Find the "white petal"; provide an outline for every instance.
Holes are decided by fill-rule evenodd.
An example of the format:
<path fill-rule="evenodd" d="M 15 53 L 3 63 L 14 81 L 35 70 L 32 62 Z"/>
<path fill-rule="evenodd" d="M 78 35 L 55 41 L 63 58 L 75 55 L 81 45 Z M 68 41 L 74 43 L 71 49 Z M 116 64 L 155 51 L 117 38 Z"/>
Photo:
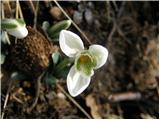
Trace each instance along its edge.
<path fill-rule="evenodd" d="M 79 71 L 78 73 L 73 65 L 72 68 L 71 68 L 67 77 L 67 84 L 68 90 L 71 95 L 72 96 L 74 97 L 80 94 L 81 93 L 88 87 L 91 80 L 91 77 L 89 77 L 83 76 Z"/>
<path fill-rule="evenodd" d="M 18 38 L 19 39 L 21 39 L 27 36 L 28 34 L 28 29 L 27 31 L 26 27 L 19 27 L 15 29 L 8 29 L 5 31 L 9 32 L 7 33 L 14 36 Z"/>
<path fill-rule="evenodd" d="M 84 48 L 83 42 L 82 41 L 80 37 L 74 33 L 70 31 L 64 30 L 63 29 L 60 33 L 60 36 L 59 41 L 60 47 L 64 54 L 65 54 L 70 57 L 75 57 L 77 53 L 83 50 Z"/>
<path fill-rule="evenodd" d="M 9 33 L 7 34 L 9 34 L 20 39 L 21 39 L 27 36 L 28 34 L 28 30 L 26 29 L 26 25 L 24 21 L 20 19 L 14 19 L 10 18 L 12 19 L 3 19 L 2 21 L 3 29 Z"/>
<path fill-rule="evenodd" d="M 108 57 L 108 50 L 104 47 L 100 45 L 91 45 L 89 48 L 89 50 L 96 58 L 97 65 L 96 65 L 95 69 L 102 67 L 106 62 L 106 61 Z"/>

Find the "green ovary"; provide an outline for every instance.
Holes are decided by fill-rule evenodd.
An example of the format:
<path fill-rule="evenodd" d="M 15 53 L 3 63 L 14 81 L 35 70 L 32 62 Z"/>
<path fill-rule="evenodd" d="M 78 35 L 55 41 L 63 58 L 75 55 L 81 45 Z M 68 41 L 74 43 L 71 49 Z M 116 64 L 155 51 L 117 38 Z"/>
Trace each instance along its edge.
<path fill-rule="evenodd" d="M 86 76 L 90 76 L 94 67 L 95 67 L 96 63 L 94 57 L 88 53 L 84 53 L 83 55 L 83 52 L 75 62 L 76 67 L 78 71 L 80 71 L 86 75 Z"/>

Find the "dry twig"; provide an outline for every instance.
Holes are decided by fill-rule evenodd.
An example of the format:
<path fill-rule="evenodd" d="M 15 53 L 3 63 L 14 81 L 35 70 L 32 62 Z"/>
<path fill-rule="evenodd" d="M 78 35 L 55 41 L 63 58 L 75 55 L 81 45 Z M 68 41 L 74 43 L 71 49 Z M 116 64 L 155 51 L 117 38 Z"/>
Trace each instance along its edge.
<path fill-rule="evenodd" d="M 60 84 L 57 84 L 57 86 L 69 99 L 70 100 L 84 113 L 89 119 L 93 119 L 92 118 L 80 105 L 67 93 Z"/>
<path fill-rule="evenodd" d="M 34 27 L 32 28 L 36 29 L 37 21 L 38 12 L 39 6 L 39 1 L 37 1 L 35 10 L 34 15 Z"/>
<path fill-rule="evenodd" d="M 2 6 L 2 14 L 1 15 L 3 20 L 5 17 L 4 8 L 4 4 L 3 2 L 1 8 Z M 8 44 L 10 45 L 11 43 L 9 39 L 8 35 L 5 31 L 4 35 L 5 33 L 5 37 Z M 10 4 L 7 5 L 10 6 Z"/>
<path fill-rule="evenodd" d="M 23 14 L 20 3 L 19 4 L 19 0 L 18 0 L 17 4 L 18 2 L 18 9 L 20 17 L 20 18 L 24 20 Z"/>
<path fill-rule="evenodd" d="M 5 109 L 7 105 L 9 97 L 10 92 L 13 82 L 10 78 L 9 86 L 7 90 L 7 91 L 4 103 L 3 107 L 2 116 L 1 114 L 1 119 L 3 119 L 5 114 Z"/>
<path fill-rule="evenodd" d="M 37 82 L 36 85 L 36 94 L 35 99 L 31 106 L 28 108 L 27 107 L 27 112 L 31 112 L 34 108 L 36 105 L 37 104 L 40 93 L 41 81 L 41 80 L 43 77 L 45 73 L 45 70 L 38 78 L 36 82 Z"/>
<path fill-rule="evenodd" d="M 29 2 L 34 13 L 35 15 L 35 11 L 36 11 L 34 6 L 32 0 L 29 0 Z"/>
<path fill-rule="evenodd" d="M 16 19 L 19 18 L 18 13 L 19 13 L 18 10 L 19 12 L 18 2 L 20 1 L 16 0 Z"/>
<path fill-rule="evenodd" d="M 110 95 L 108 98 L 111 102 L 118 102 L 128 100 L 137 100 L 141 99 L 142 95 L 138 92 L 126 92 L 124 93 L 118 93 Z"/>

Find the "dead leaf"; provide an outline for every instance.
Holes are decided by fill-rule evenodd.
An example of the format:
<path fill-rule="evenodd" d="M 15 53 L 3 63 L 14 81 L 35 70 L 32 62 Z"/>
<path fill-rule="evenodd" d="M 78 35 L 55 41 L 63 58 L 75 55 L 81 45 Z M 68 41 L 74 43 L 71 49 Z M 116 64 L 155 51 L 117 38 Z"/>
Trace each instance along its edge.
<path fill-rule="evenodd" d="M 100 108 L 100 106 L 96 103 L 95 99 L 92 94 L 91 94 L 87 96 L 86 99 L 86 104 L 89 108 L 90 106 L 91 112 L 91 114 L 94 119 L 102 119 L 102 118 L 99 112 Z"/>

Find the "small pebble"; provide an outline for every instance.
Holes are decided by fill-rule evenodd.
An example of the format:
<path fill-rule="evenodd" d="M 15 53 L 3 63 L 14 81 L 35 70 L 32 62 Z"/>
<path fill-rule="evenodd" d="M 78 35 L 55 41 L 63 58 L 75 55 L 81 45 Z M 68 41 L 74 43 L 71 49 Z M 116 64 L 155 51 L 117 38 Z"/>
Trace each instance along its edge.
<path fill-rule="evenodd" d="M 80 24 L 81 23 L 83 18 L 83 14 L 81 12 L 75 11 L 73 17 L 73 19 L 76 24 Z"/>
<path fill-rule="evenodd" d="M 66 99 L 65 95 L 63 93 L 59 92 L 58 94 L 57 92 L 57 96 L 62 99 Z"/>
<path fill-rule="evenodd" d="M 93 15 L 90 9 L 86 9 L 85 12 L 85 14 L 84 14 L 86 22 L 90 25 L 93 23 Z"/>
<path fill-rule="evenodd" d="M 88 6 L 90 9 L 94 9 L 94 5 L 93 2 L 88 2 Z"/>
<path fill-rule="evenodd" d="M 85 10 L 85 6 L 83 4 L 79 4 L 78 7 L 78 11 L 80 12 L 84 12 Z"/>
<path fill-rule="evenodd" d="M 56 20 L 60 20 L 63 16 L 63 14 L 61 10 L 59 10 L 61 9 L 57 7 L 53 7 L 50 9 L 50 13 Z"/>
<path fill-rule="evenodd" d="M 99 29 L 101 26 L 101 22 L 100 24 L 99 20 L 95 19 L 97 20 L 94 20 L 95 28 Z"/>

